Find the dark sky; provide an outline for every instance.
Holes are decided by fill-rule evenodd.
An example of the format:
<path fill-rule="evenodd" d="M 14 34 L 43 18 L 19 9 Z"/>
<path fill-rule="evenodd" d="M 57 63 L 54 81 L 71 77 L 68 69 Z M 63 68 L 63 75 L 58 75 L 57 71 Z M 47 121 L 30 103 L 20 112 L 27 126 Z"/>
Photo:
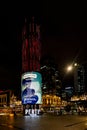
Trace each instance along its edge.
<path fill-rule="evenodd" d="M 86 47 L 87 41 L 87 21 L 86 19 L 87 15 L 87 11 L 86 2 L 84 1 L 80 3 L 80 2 L 61 1 L 59 2 L 56 0 L 52 1 L 41 1 L 41 3 L 37 2 L 21 3 L 14 2 L 16 3 L 11 3 L 7 6 L 3 4 L 4 10 L 3 8 L 0 14 L 0 88 L 5 87 L 9 88 L 11 87 L 15 88 L 19 87 L 20 89 L 21 64 L 21 44 L 20 40 L 21 30 L 24 22 L 24 18 L 30 16 L 28 17 L 33 16 L 37 17 L 37 21 L 41 24 L 41 33 L 42 51 L 46 54 L 52 56 L 58 64 L 58 68 L 64 71 L 64 67 L 68 64 L 73 62 L 74 61 L 81 63 L 85 62 L 87 59 L 87 55 L 86 50 L 87 52 L 87 45 Z"/>

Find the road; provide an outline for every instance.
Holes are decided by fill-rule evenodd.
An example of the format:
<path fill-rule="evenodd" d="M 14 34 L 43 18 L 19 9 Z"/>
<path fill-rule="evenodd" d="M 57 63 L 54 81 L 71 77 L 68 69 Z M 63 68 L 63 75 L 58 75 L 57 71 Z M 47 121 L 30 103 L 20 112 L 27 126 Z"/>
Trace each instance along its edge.
<path fill-rule="evenodd" d="M 68 115 L 56 116 L 44 114 L 44 115 L 36 117 L 22 116 L 11 117 L 9 116 L 0 116 L 0 130 L 87 130 L 87 117 L 86 115 L 82 116 L 84 115 Z"/>

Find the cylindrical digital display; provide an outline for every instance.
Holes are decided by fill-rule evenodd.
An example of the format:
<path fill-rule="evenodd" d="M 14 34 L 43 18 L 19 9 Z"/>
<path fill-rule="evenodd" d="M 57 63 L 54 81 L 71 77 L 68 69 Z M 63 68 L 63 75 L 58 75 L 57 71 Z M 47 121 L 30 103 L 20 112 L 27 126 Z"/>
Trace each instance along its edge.
<path fill-rule="evenodd" d="M 22 104 L 42 104 L 42 89 L 41 91 L 42 83 L 42 78 L 40 73 L 36 72 L 29 72 L 22 74 L 21 81 L 21 92 Z"/>

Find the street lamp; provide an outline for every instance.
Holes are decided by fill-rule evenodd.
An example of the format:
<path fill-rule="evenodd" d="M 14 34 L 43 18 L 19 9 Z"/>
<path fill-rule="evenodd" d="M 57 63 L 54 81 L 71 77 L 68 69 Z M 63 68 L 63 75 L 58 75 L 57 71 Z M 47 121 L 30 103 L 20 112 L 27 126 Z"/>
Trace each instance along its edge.
<path fill-rule="evenodd" d="M 68 71 L 72 71 L 73 67 L 72 65 L 71 65 L 67 67 L 67 71 L 70 72 Z"/>
<path fill-rule="evenodd" d="M 71 72 L 74 68 L 75 70 L 75 67 L 79 66 L 77 65 L 79 64 L 75 63 L 70 65 L 67 67 L 67 72 Z"/>

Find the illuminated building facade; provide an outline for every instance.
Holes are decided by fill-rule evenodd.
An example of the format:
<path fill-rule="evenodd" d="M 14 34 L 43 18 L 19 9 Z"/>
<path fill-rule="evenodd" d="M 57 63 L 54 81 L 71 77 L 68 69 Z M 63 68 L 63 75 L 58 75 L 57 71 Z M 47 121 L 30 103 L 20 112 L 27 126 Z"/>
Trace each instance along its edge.
<path fill-rule="evenodd" d="M 61 105 L 61 98 L 55 95 L 43 95 L 43 104 L 42 105 L 45 110 L 50 110 L 55 108 L 56 107 L 60 107 Z"/>
<path fill-rule="evenodd" d="M 30 71 L 40 71 L 40 63 L 41 51 L 40 36 L 40 26 L 35 23 L 35 20 L 33 16 L 29 25 L 28 22 L 29 24 L 29 21 L 25 19 L 25 22 L 24 27 L 22 33 L 22 73 L 24 73 Z"/>
<path fill-rule="evenodd" d="M 0 107 L 9 106 L 10 106 L 10 99 L 12 95 L 13 92 L 11 90 L 8 90 L 0 92 Z"/>

